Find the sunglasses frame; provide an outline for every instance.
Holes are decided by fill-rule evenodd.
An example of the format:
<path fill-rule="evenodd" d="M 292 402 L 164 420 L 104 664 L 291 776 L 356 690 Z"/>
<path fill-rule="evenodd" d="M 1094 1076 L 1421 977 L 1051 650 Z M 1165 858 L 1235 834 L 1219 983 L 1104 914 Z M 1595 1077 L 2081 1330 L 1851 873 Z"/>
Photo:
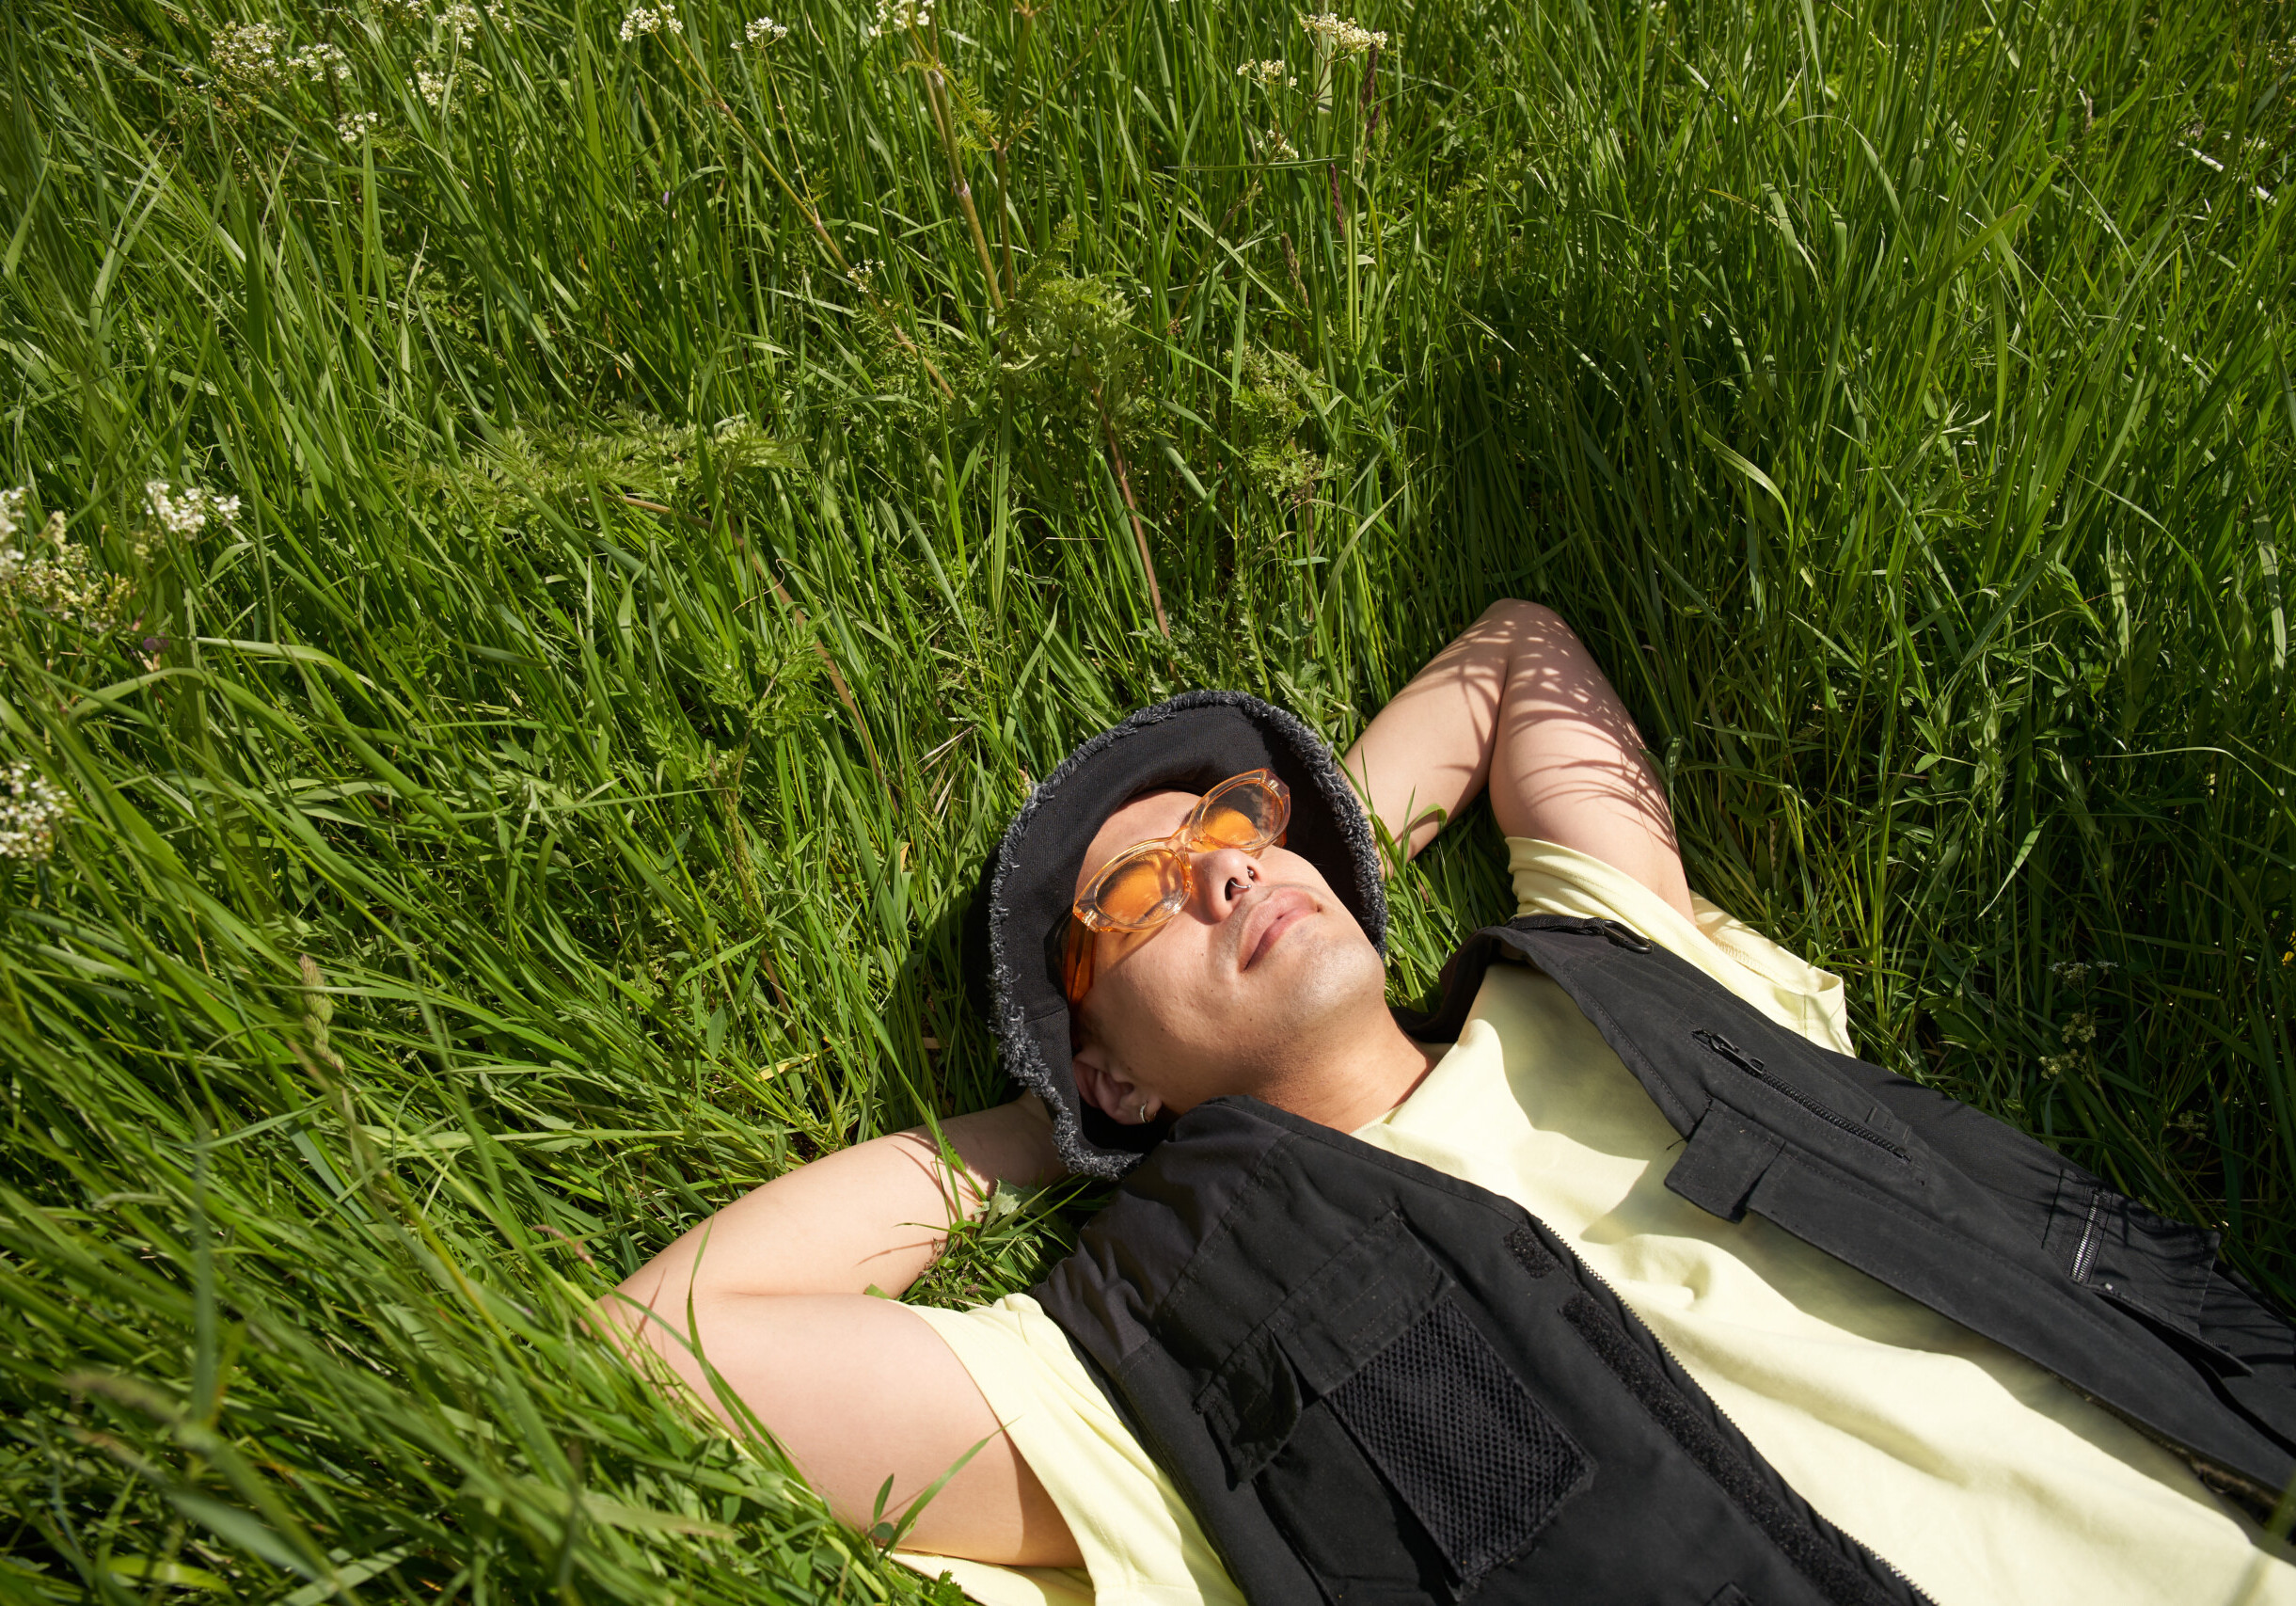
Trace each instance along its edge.
<path fill-rule="evenodd" d="M 1196 852 L 1235 844 L 1206 842 L 1201 834 L 1206 813 L 1218 799 L 1239 786 L 1256 783 L 1272 795 L 1275 803 L 1275 829 L 1255 847 L 1238 849 L 1255 859 L 1270 846 L 1281 846 L 1287 838 L 1291 809 L 1290 788 L 1270 770 L 1262 767 L 1229 777 L 1205 792 L 1181 826 L 1167 837 L 1141 840 L 1111 857 L 1071 906 L 1063 962 L 1063 991 L 1072 1010 L 1091 985 L 1096 933 L 1112 930 L 1150 932 L 1168 923 L 1195 892 L 1193 860 Z M 1135 925 L 1117 921 L 1099 910 L 1098 898 L 1112 874 L 1137 856 L 1149 850 L 1164 852 L 1180 866 L 1180 897 L 1160 913 Z"/>

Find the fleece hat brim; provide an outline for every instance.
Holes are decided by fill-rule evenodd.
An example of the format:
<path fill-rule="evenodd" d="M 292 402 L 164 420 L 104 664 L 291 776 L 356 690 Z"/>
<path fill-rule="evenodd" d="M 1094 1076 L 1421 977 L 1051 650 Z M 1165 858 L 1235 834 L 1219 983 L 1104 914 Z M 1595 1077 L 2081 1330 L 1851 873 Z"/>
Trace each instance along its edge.
<path fill-rule="evenodd" d="M 1072 1069 L 1070 1012 L 1061 988 L 1061 955 L 1079 872 L 1092 839 L 1114 810 L 1146 792 L 1167 789 L 1201 792 L 1227 777 L 1263 767 L 1275 772 L 1292 795 L 1287 848 L 1310 860 L 1384 955 L 1386 912 L 1379 851 L 1366 814 L 1327 744 L 1298 717 L 1243 692 L 1190 692 L 1139 711 L 1085 742 L 1038 786 L 1015 817 L 987 865 L 974 902 L 972 941 L 976 998 L 1000 1041 L 1004 1066 L 1015 1080 L 1041 1096 L 1053 1113 L 1057 1152 L 1071 1171 L 1110 1179 L 1123 1176 L 1161 1135 L 1156 1126 L 1120 1124 L 1082 1102 Z"/>

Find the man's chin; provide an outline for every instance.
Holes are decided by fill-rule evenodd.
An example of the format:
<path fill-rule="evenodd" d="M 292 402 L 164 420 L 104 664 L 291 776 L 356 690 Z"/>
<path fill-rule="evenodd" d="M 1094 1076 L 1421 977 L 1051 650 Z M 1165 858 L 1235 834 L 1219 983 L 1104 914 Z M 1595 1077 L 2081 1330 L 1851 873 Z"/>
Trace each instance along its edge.
<path fill-rule="evenodd" d="M 1385 1010 L 1385 974 L 1377 952 L 1355 931 L 1335 933 L 1336 921 L 1300 920 L 1243 974 L 1240 1002 L 1247 1018 L 1232 1042 L 1256 1043 L 1271 1057 L 1290 1059 L 1338 1025 L 1349 1029 L 1367 1013 Z"/>

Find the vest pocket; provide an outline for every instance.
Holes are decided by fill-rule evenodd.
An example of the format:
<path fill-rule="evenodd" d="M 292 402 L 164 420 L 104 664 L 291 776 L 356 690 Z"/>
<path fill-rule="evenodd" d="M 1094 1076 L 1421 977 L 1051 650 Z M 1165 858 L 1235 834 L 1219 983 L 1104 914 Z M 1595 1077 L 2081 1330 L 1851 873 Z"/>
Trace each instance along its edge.
<path fill-rule="evenodd" d="M 1593 1463 L 1529 1394 L 1454 1297 L 1454 1284 L 1399 1216 L 1390 1213 L 1333 1256 L 1229 1356 L 1195 1401 L 1227 1458 L 1232 1487 L 1249 1483 L 1336 1603 L 1457 1598 L 1492 1568 L 1521 1553 L 1562 1504 L 1590 1482 Z"/>
<path fill-rule="evenodd" d="M 1386 1347 L 1453 1284 L 1392 1210 L 1336 1251 L 1227 1357 L 1193 1402 L 1223 1447 L 1233 1487 L 1250 1480 L 1297 1432 L 1304 1402 L 1338 1386 Z"/>
<path fill-rule="evenodd" d="M 1326 1399 L 1351 1436 L 1426 1529 L 1465 1588 L 1528 1545 L 1558 1508 L 1584 1486 L 1592 1464 L 1559 1423 L 1533 1400 L 1464 1312 L 1447 1296 Z"/>

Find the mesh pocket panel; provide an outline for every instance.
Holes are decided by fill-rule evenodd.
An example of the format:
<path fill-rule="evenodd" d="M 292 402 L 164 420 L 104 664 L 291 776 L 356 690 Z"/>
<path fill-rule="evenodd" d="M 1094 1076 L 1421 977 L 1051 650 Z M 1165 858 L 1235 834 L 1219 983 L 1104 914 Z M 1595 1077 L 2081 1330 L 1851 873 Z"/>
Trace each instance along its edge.
<path fill-rule="evenodd" d="M 1326 1397 L 1330 1406 L 1374 1465 L 1411 1509 L 1466 1585 L 1519 1552 L 1584 1480 L 1591 1463 L 1553 1419 L 1532 1400 L 1468 1319 L 1446 1297 Z"/>

